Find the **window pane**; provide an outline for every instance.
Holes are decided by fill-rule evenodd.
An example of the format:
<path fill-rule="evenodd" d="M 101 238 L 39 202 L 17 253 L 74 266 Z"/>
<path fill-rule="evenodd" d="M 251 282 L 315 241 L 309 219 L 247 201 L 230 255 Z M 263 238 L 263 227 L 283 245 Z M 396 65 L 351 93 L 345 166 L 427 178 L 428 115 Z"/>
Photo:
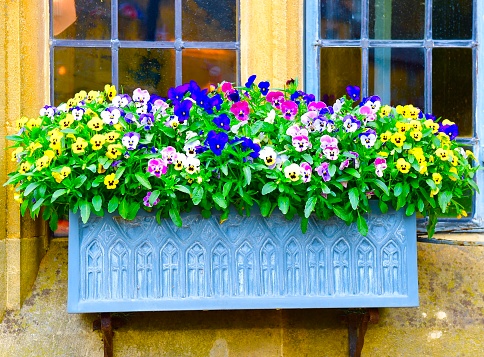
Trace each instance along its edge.
<path fill-rule="evenodd" d="M 424 70 L 424 50 L 419 48 L 372 48 L 369 52 L 369 94 L 375 94 L 380 96 L 385 104 L 389 104 L 393 106 L 399 105 L 412 104 L 424 111 L 424 81 L 425 77 Z"/>
<path fill-rule="evenodd" d="M 134 0 L 130 1 L 119 1 L 118 16 L 119 25 L 118 26 L 119 40 L 125 40 L 150 41 L 174 41 L 175 38 L 174 33 L 174 0 Z"/>
<path fill-rule="evenodd" d="M 321 39 L 359 39 L 361 32 L 361 0 L 321 0 Z"/>
<path fill-rule="evenodd" d="M 467 48 L 460 49 L 454 48 L 438 48 L 433 50 L 432 90 L 433 96 L 432 101 L 434 114 L 438 117 L 446 118 L 457 123 L 459 128 L 459 136 L 470 137 L 473 135 L 473 86 L 472 75 L 473 69 L 472 50 Z"/>
<path fill-rule="evenodd" d="M 401 40 L 424 39 L 425 1 L 419 0 L 370 0 L 369 5 L 369 36 L 373 39 L 390 39 Z"/>
<path fill-rule="evenodd" d="M 123 90 L 123 92 L 131 95 L 134 89 L 139 87 L 148 90 L 149 93 L 155 93 L 161 96 L 166 96 L 169 88 L 175 86 L 175 51 L 164 49 L 126 49 L 121 48 L 119 54 L 119 91 Z"/>
<path fill-rule="evenodd" d="M 473 0 L 433 0 L 432 15 L 433 39 L 472 39 L 473 27 Z"/>
<path fill-rule="evenodd" d="M 54 48 L 54 105 L 57 105 L 68 100 L 81 90 L 104 90 L 104 85 L 111 82 L 111 50 L 103 48 Z"/>
<path fill-rule="evenodd" d="M 339 98 L 346 93 L 346 87 L 349 85 L 356 85 L 361 87 L 361 48 L 322 48 L 320 54 L 321 58 L 320 95 L 320 99 L 327 103 L 328 105 L 332 105 L 337 98 Z"/>
<path fill-rule="evenodd" d="M 102 1 L 96 0 L 53 0 L 53 7 L 52 11 L 53 17 L 53 32 L 56 39 L 72 39 L 99 40 L 110 39 L 111 31 L 111 0 L 106 0 Z"/>
<path fill-rule="evenodd" d="M 209 84 L 216 84 L 222 81 L 236 82 L 237 55 L 236 51 L 230 50 L 196 49 L 185 49 L 183 52 L 182 66 L 183 80 L 184 83 L 194 80 L 202 87 L 208 87 Z"/>
<path fill-rule="evenodd" d="M 182 36 L 184 41 L 211 41 L 215 42 L 230 41 L 236 41 L 236 0 L 184 0 L 182 3 L 183 8 L 182 19 L 183 32 Z"/>

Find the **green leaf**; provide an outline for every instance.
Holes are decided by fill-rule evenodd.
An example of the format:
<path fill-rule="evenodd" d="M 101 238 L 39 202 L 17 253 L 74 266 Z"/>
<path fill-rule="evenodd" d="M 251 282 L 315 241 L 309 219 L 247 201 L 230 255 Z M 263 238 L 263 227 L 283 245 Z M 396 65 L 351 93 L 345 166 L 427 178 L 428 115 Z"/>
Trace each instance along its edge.
<path fill-rule="evenodd" d="M 407 216 L 410 216 L 414 214 L 415 212 L 415 204 L 413 203 L 407 205 L 406 212 L 405 212 Z"/>
<path fill-rule="evenodd" d="M 220 166 L 220 168 L 223 174 L 226 176 L 228 175 L 228 168 L 227 164 L 224 164 Z"/>
<path fill-rule="evenodd" d="M 449 191 L 443 191 L 445 192 L 440 192 L 438 195 L 438 202 L 441 209 L 443 213 L 445 213 L 447 209 L 448 205 L 451 200 L 453 196 L 451 192 Z"/>
<path fill-rule="evenodd" d="M 155 201 L 156 201 L 160 194 L 160 191 L 158 190 L 154 190 L 151 194 L 149 199 L 149 203 L 152 205 L 153 205 Z"/>
<path fill-rule="evenodd" d="M 354 211 L 355 210 L 357 209 L 359 201 L 359 192 L 357 188 L 351 188 L 349 191 L 349 197 L 351 205 Z"/>
<path fill-rule="evenodd" d="M 388 212 L 388 206 L 384 201 L 380 200 L 379 202 L 379 206 L 381 213 L 385 214 L 386 213 Z"/>
<path fill-rule="evenodd" d="M 91 207 L 90 203 L 87 200 L 83 200 L 79 202 L 81 217 L 83 223 L 87 223 L 88 220 L 90 216 L 91 211 Z"/>
<path fill-rule="evenodd" d="M 95 211 L 100 211 L 102 207 L 102 197 L 99 195 L 95 195 L 92 199 L 92 204 Z"/>
<path fill-rule="evenodd" d="M 27 187 L 24 192 L 24 196 L 27 196 L 41 184 L 38 182 L 31 182 Z"/>
<path fill-rule="evenodd" d="M 179 213 L 178 209 L 171 207 L 169 210 L 169 214 L 171 219 L 176 226 L 178 227 L 182 227 L 182 220 Z"/>
<path fill-rule="evenodd" d="M 127 218 L 129 214 L 129 204 L 126 199 L 124 199 L 120 202 L 119 206 L 118 211 L 122 218 L 127 219 Z"/>
<path fill-rule="evenodd" d="M 30 201 L 31 200 L 24 200 L 21 205 L 20 208 L 20 212 L 22 216 L 24 216 L 27 208 Z"/>
<path fill-rule="evenodd" d="M 129 205 L 128 213 L 127 218 L 129 220 L 133 220 L 136 216 L 140 208 L 140 203 L 138 202 L 131 202 Z"/>
<path fill-rule="evenodd" d="M 302 158 L 311 165 L 313 164 L 313 160 L 312 156 L 311 156 L 308 154 L 304 154 L 303 153 Z"/>
<path fill-rule="evenodd" d="M 274 182 L 269 182 L 265 184 L 262 189 L 262 195 L 264 195 L 268 194 L 273 191 L 277 188 L 277 184 Z"/>
<path fill-rule="evenodd" d="M 245 183 L 244 186 L 249 185 L 250 185 L 251 179 L 251 171 L 250 167 L 246 166 L 243 167 L 244 180 L 245 178 L 244 183 Z"/>
<path fill-rule="evenodd" d="M 356 169 L 352 168 L 346 168 L 344 172 L 351 175 L 352 176 L 356 178 L 360 178 L 361 176 L 360 174 Z"/>
<path fill-rule="evenodd" d="M 403 186 L 401 182 L 397 183 L 394 187 L 394 196 L 397 197 L 401 195 L 403 190 Z"/>
<path fill-rule="evenodd" d="M 263 199 L 260 205 L 260 211 L 262 216 L 264 217 L 268 217 L 270 213 L 272 204 L 271 204 L 270 200 L 266 199 Z"/>
<path fill-rule="evenodd" d="M 301 222 L 300 224 L 302 233 L 305 234 L 307 231 L 309 219 L 305 217 L 303 217 L 301 218 Z"/>
<path fill-rule="evenodd" d="M 228 196 L 232 187 L 232 182 L 226 182 L 223 187 L 223 196 L 226 197 Z"/>
<path fill-rule="evenodd" d="M 74 187 L 76 188 L 80 188 L 84 183 L 87 179 L 87 176 L 83 175 L 79 175 L 74 181 Z"/>
<path fill-rule="evenodd" d="M 288 211 L 290 206 L 290 202 L 289 197 L 281 195 L 281 196 L 278 197 L 278 206 L 280 210 L 283 214 L 286 214 Z"/>
<path fill-rule="evenodd" d="M 204 193 L 204 189 L 200 186 L 196 186 L 193 188 L 192 195 L 192 200 L 195 205 L 198 205 L 201 201 L 203 198 Z"/>
<path fill-rule="evenodd" d="M 176 133 L 174 129 L 170 127 L 166 126 L 161 126 L 161 131 L 167 136 L 171 138 L 174 138 L 176 135 Z"/>
<path fill-rule="evenodd" d="M 310 196 L 312 197 L 309 197 L 305 205 L 304 214 L 305 217 L 308 218 L 310 216 L 314 209 L 317 203 L 318 199 L 318 197 L 314 196 Z"/>
<path fill-rule="evenodd" d="M 227 208 L 227 203 L 222 193 L 218 192 L 212 196 L 214 202 L 223 209 Z"/>
<path fill-rule="evenodd" d="M 333 210 L 336 216 L 337 216 L 344 221 L 347 222 L 351 219 L 350 218 L 347 213 L 342 207 L 338 206 L 334 205 L 336 206 L 333 206 Z"/>
<path fill-rule="evenodd" d="M 363 236 L 367 236 L 368 232 L 368 226 L 366 220 L 360 215 L 358 215 L 357 220 L 357 226 L 359 233 Z"/>
<path fill-rule="evenodd" d="M 23 141 L 23 138 L 21 136 L 15 135 L 8 135 L 5 138 L 8 140 L 13 141 L 20 142 L 18 141 Z"/>
<path fill-rule="evenodd" d="M 108 203 L 108 211 L 109 213 L 113 213 L 118 207 L 119 203 L 118 197 L 114 196 L 115 197 L 112 197 Z"/>
<path fill-rule="evenodd" d="M 191 192 L 189 187 L 182 185 L 175 185 L 174 188 L 179 191 L 183 192 L 187 194 L 190 194 Z"/>
<path fill-rule="evenodd" d="M 427 179 L 426 182 L 431 189 L 434 190 L 437 188 L 437 187 L 435 183 L 432 179 Z"/>
<path fill-rule="evenodd" d="M 52 195 L 51 202 L 52 204 L 56 199 L 64 194 L 68 190 L 64 189 L 59 189 L 55 191 L 54 192 Z"/>
<path fill-rule="evenodd" d="M 419 199 L 417 203 L 417 207 L 419 212 L 423 212 L 424 208 L 424 203 L 422 199 Z"/>
<path fill-rule="evenodd" d="M 119 180 L 123 174 L 126 168 L 126 167 L 123 166 L 123 167 L 118 168 L 116 171 L 115 175 L 115 179 Z"/>
<path fill-rule="evenodd" d="M 32 207 L 31 210 L 33 212 L 37 213 L 38 210 L 40 210 L 40 208 L 45 200 L 45 198 L 41 197 L 43 198 L 39 198 Z"/>
<path fill-rule="evenodd" d="M 135 172 L 135 176 L 137 180 L 141 185 L 150 190 L 152 189 L 152 187 L 150 183 L 147 178 L 143 175 L 137 172 L 136 174 Z"/>

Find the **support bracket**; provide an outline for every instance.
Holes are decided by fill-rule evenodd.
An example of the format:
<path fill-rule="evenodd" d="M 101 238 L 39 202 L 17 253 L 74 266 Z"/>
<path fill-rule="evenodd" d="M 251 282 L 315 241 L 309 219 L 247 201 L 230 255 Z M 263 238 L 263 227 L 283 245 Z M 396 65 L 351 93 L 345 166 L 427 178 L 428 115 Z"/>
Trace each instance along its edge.
<path fill-rule="evenodd" d="M 368 323 L 376 324 L 379 320 L 379 312 L 378 308 L 369 308 L 365 309 L 352 309 L 348 310 L 346 317 L 346 321 L 348 324 L 348 331 L 349 353 L 349 357 L 360 357 L 363 348 L 365 335 L 368 328 Z"/>

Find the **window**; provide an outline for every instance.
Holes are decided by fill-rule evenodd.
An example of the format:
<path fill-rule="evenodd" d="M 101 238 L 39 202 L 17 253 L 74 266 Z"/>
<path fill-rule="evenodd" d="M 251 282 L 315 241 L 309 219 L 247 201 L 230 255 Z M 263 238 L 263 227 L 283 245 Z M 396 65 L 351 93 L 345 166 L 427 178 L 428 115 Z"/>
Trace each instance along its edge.
<path fill-rule="evenodd" d="M 363 96 L 378 94 L 385 103 L 393 105 L 402 104 L 413 104 L 428 113 L 455 121 L 459 127 L 459 140 L 471 149 L 482 163 L 482 150 L 477 139 L 484 134 L 483 100 L 476 95 L 484 86 L 484 80 L 476 74 L 479 56 L 477 39 L 484 35 L 484 26 L 477 23 L 478 13 L 484 14 L 484 5 L 475 0 L 314 0 L 306 2 L 305 58 L 306 64 L 305 75 L 306 91 L 319 94 L 321 100 L 331 103 L 344 93 L 347 84 L 360 85 Z M 470 194 L 465 206 L 469 214 L 469 218 L 457 221 L 451 217 L 442 217 L 438 230 L 483 230 L 484 202 L 480 194 L 473 198 Z M 481 171 L 476 179 L 484 191 L 484 179 Z"/>
<path fill-rule="evenodd" d="M 102 90 L 107 83 L 114 83 L 120 92 L 131 93 L 137 86 L 163 96 L 170 87 L 194 80 L 203 86 L 223 80 L 238 82 L 239 53 L 238 2 L 233 0 L 51 0 L 51 78 L 52 98 L 55 105 L 70 98 L 80 90 Z"/>

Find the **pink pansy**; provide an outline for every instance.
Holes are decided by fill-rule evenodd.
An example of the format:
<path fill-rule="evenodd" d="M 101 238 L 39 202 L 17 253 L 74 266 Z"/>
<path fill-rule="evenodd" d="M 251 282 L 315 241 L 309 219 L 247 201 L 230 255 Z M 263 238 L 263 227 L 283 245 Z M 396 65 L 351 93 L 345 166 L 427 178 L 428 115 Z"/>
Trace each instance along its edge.
<path fill-rule="evenodd" d="M 297 114 L 298 110 L 298 106 L 295 102 L 291 101 L 286 101 L 281 104 L 281 109 L 283 116 L 286 120 L 293 120 Z"/>
<path fill-rule="evenodd" d="M 373 113 L 371 108 L 367 106 L 363 105 L 365 106 L 360 107 L 359 112 L 360 114 L 365 115 L 366 120 L 369 121 L 373 121 L 377 118 L 376 117 L 375 113 Z"/>
<path fill-rule="evenodd" d="M 305 125 L 307 126 L 311 124 L 318 116 L 319 115 L 318 112 L 313 111 L 309 111 L 301 115 L 301 122 Z"/>
<path fill-rule="evenodd" d="M 326 158 L 330 160 L 335 160 L 338 158 L 340 150 L 339 149 L 337 146 L 328 146 L 323 149 L 323 152 Z"/>
<path fill-rule="evenodd" d="M 382 158 L 376 158 L 374 162 L 375 168 L 375 172 L 378 177 L 382 177 L 383 176 L 383 172 L 387 167 L 386 159 Z"/>
<path fill-rule="evenodd" d="M 326 103 L 322 102 L 323 101 L 319 101 L 317 102 L 313 102 L 309 103 L 308 107 L 308 111 L 313 111 L 318 112 L 322 109 L 327 107 Z"/>
<path fill-rule="evenodd" d="M 292 137 L 299 135 L 309 136 L 308 135 L 308 130 L 303 128 L 301 128 L 297 125 L 292 125 L 286 130 L 286 134 Z"/>
<path fill-rule="evenodd" d="M 245 121 L 248 120 L 249 110 L 249 106 L 247 102 L 243 101 L 238 101 L 240 102 L 233 103 L 233 104 L 230 109 L 237 119 L 241 121 Z"/>
<path fill-rule="evenodd" d="M 297 135 L 292 138 L 292 145 L 295 147 L 296 151 L 301 152 L 306 150 L 311 147 L 311 143 L 309 141 L 308 137 L 304 135 Z"/>
<path fill-rule="evenodd" d="M 152 107 L 153 112 L 160 111 L 160 114 L 165 114 L 166 110 L 169 106 L 166 102 L 161 99 L 157 99 L 153 104 L 153 109 Z"/>
<path fill-rule="evenodd" d="M 306 162 L 302 162 L 300 165 L 300 172 L 302 180 L 306 183 L 311 181 L 312 169 L 311 165 L 310 164 Z"/>
<path fill-rule="evenodd" d="M 134 102 L 141 103 L 145 104 L 148 103 L 148 102 L 150 98 L 149 92 L 147 90 L 143 90 L 140 88 L 138 88 L 133 91 L 133 95 L 132 98 Z"/>
<path fill-rule="evenodd" d="M 223 82 L 221 88 L 222 92 L 227 95 L 234 91 L 234 89 L 231 83 L 229 82 Z"/>
<path fill-rule="evenodd" d="M 268 101 L 272 104 L 274 108 L 280 109 L 281 105 L 284 101 L 285 100 L 284 95 L 283 93 L 279 91 L 274 91 L 276 92 L 269 92 L 266 97 L 267 101 Z"/>
<path fill-rule="evenodd" d="M 337 138 L 334 138 L 328 135 L 323 135 L 322 137 L 321 135 L 320 141 L 321 145 L 320 145 L 323 150 L 327 147 L 330 146 L 336 146 L 338 145 L 338 141 Z"/>
<path fill-rule="evenodd" d="M 169 146 L 161 150 L 162 159 L 168 164 L 173 164 L 177 153 L 175 148 L 171 146 Z"/>
<path fill-rule="evenodd" d="M 166 174 L 167 170 L 167 166 L 165 162 L 161 159 L 150 159 L 148 162 L 148 167 L 147 171 L 151 173 L 153 175 L 159 178 L 162 174 Z"/>

